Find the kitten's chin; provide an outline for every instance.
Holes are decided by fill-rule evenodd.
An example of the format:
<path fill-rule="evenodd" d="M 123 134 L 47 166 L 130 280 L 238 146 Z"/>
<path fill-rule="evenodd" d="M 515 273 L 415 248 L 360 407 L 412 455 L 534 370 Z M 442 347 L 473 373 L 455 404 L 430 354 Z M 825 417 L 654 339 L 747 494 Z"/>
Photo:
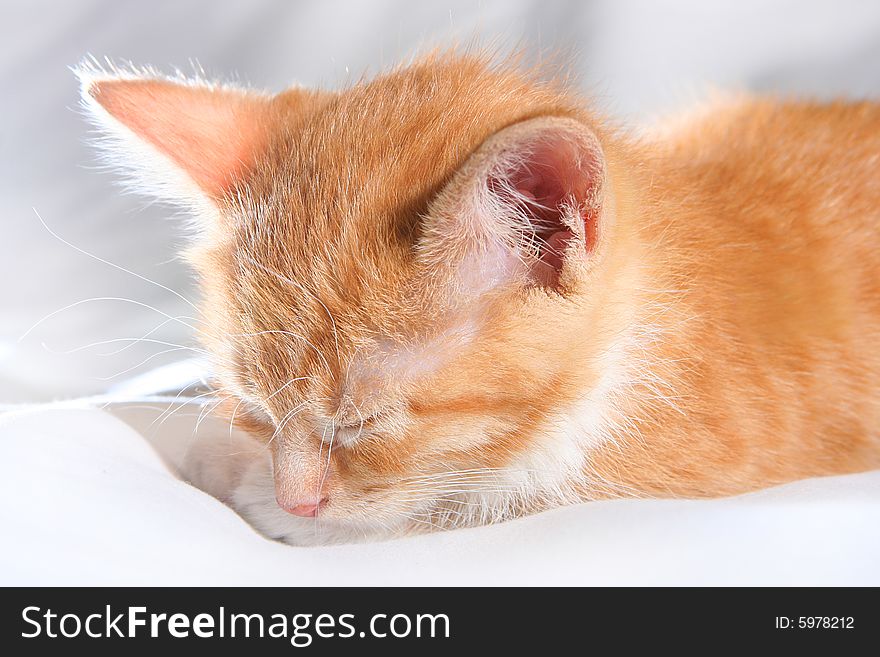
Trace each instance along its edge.
<path fill-rule="evenodd" d="M 267 538 L 298 546 L 303 546 L 370 541 L 394 538 L 417 532 L 422 528 L 409 526 L 405 517 L 389 517 L 376 510 L 375 522 L 335 517 L 331 511 L 325 514 L 319 511 L 317 517 L 300 517 L 287 512 L 277 505 L 271 460 L 268 450 L 248 437 L 235 435 L 226 439 L 217 438 L 198 442 L 191 447 L 182 466 L 182 475 L 190 483 L 227 504 L 258 532 Z"/>
<path fill-rule="evenodd" d="M 261 459 L 253 463 L 242 475 L 235 488 L 225 501 L 257 531 L 268 538 L 297 546 L 307 546 L 359 542 L 387 539 L 409 533 L 403 521 L 386 518 L 379 519 L 374 523 L 336 518 L 319 513 L 316 517 L 297 517 L 283 510 L 276 502 L 274 484 L 270 468 Z"/>
<path fill-rule="evenodd" d="M 379 526 L 372 526 L 331 519 L 293 517 L 276 506 L 251 504 L 237 509 L 242 517 L 255 529 L 267 538 L 295 546 L 312 546 L 359 542 L 391 538 L 387 530 Z"/>
<path fill-rule="evenodd" d="M 295 546 L 311 546 L 385 540 L 402 536 L 411 532 L 401 522 L 398 529 L 385 522 L 372 524 L 324 517 L 306 518 L 292 516 L 270 502 L 262 504 L 253 501 L 244 505 L 236 505 L 236 510 L 252 527 L 267 538 Z"/>

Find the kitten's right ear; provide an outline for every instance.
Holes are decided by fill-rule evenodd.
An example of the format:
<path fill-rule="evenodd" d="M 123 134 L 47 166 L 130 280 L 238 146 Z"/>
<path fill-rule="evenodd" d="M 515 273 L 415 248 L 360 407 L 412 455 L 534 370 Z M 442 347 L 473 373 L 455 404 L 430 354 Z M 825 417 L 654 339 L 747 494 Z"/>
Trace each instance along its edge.
<path fill-rule="evenodd" d="M 273 110 L 270 97 L 260 94 L 196 81 L 167 79 L 153 73 L 108 72 L 86 64 L 75 71 L 80 81 L 83 104 L 103 135 L 100 143 L 112 164 L 123 168 L 135 188 L 158 198 L 188 205 L 198 202 L 200 197 L 215 201 L 223 198 L 253 163 L 265 145 Z"/>

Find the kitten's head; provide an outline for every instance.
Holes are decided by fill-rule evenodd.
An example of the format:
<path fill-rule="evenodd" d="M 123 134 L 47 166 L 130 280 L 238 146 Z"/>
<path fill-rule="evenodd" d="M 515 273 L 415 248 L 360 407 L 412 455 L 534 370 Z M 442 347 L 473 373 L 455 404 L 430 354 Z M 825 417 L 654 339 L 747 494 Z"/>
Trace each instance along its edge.
<path fill-rule="evenodd" d="M 202 338 L 215 357 L 219 388 L 231 398 L 226 409 L 271 447 L 277 503 L 293 515 L 316 516 L 321 524 L 369 529 L 499 518 L 565 492 L 581 469 L 584 450 L 601 428 L 619 327 L 612 311 L 627 272 L 616 263 L 610 245 L 616 230 L 607 154 L 611 139 L 557 86 L 537 81 L 534 76 L 471 58 L 433 58 L 338 92 L 292 89 L 275 96 L 147 74 L 113 74 L 87 69 L 82 72 L 84 99 L 137 179 L 154 194 L 192 206 L 200 226 L 190 255 L 200 273 L 204 292 Z"/>

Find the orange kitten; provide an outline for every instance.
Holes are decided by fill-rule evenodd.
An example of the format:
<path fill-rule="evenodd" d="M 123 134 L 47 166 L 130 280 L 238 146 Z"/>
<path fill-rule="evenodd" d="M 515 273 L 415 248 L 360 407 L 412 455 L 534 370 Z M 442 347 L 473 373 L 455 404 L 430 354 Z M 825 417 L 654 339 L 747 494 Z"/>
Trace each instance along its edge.
<path fill-rule="evenodd" d="M 111 150 L 149 192 L 194 209 L 200 230 L 189 256 L 201 276 L 204 298 L 200 337 L 215 357 L 216 379 L 230 417 L 269 447 L 240 469 L 235 503 L 264 533 L 296 542 L 377 535 L 495 521 L 567 503 L 613 496 L 712 496 L 738 493 L 803 477 L 851 472 L 880 467 L 880 106 L 870 103 L 819 104 L 745 98 L 719 103 L 639 138 L 611 127 L 570 90 L 512 66 L 494 66 L 478 57 L 436 56 L 337 92 L 293 88 L 276 96 L 142 72 L 80 70 L 84 101 L 108 136 Z M 271 452 L 275 485 L 259 455 Z"/>

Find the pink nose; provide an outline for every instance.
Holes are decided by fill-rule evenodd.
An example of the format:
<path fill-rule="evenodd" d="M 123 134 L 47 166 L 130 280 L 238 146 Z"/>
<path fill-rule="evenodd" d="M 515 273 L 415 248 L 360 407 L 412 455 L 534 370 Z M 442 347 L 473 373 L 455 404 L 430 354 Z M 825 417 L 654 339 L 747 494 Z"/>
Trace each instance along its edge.
<path fill-rule="evenodd" d="M 278 501 L 279 506 L 284 510 L 290 514 L 302 517 L 313 517 L 317 516 L 320 508 L 327 503 L 327 497 L 319 500 L 315 498 L 306 498 L 289 502 Z"/>

